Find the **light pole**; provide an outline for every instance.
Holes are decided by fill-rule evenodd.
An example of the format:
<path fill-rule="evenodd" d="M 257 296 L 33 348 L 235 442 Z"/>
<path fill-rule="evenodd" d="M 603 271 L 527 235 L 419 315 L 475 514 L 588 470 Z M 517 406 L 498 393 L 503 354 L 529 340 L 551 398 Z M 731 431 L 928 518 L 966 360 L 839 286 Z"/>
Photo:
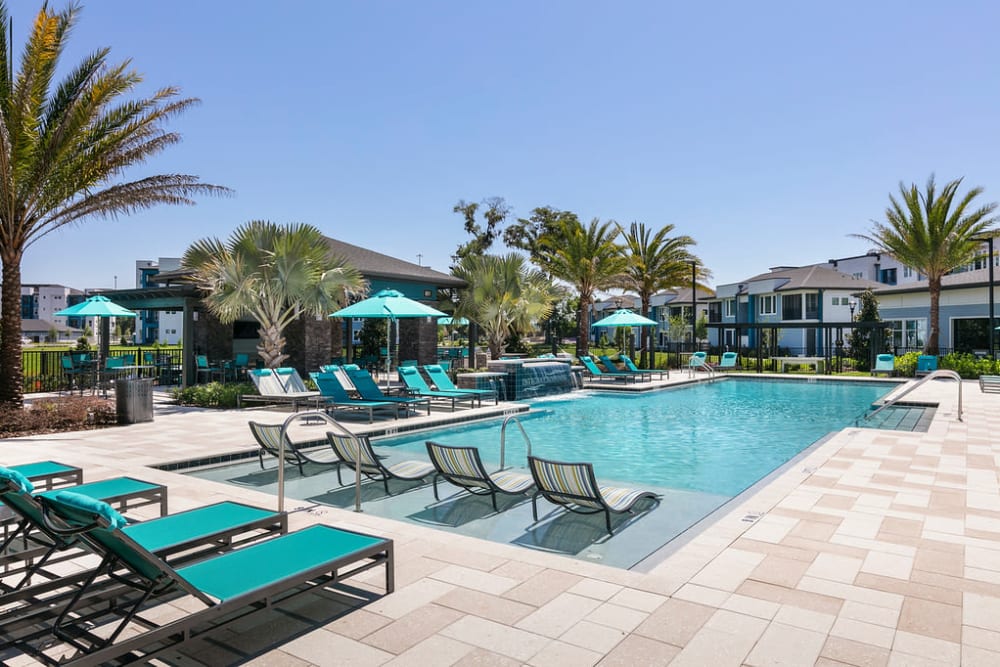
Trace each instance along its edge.
<path fill-rule="evenodd" d="M 857 306 L 857 301 L 852 299 L 848 302 L 850 313 L 850 319 L 853 324 L 854 321 L 854 312 Z"/>
<path fill-rule="evenodd" d="M 692 313 L 691 317 L 692 335 L 692 351 L 695 351 L 697 313 L 697 287 L 696 278 L 697 261 L 690 261 L 691 268 L 692 302 Z"/>
<path fill-rule="evenodd" d="M 994 278 L 994 261 L 993 257 L 994 247 L 994 238 L 992 235 L 985 237 L 977 237 L 976 240 L 986 242 L 988 247 L 988 315 L 989 319 L 988 328 L 988 342 L 990 358 L 995 360 L 994 347 Z"/>

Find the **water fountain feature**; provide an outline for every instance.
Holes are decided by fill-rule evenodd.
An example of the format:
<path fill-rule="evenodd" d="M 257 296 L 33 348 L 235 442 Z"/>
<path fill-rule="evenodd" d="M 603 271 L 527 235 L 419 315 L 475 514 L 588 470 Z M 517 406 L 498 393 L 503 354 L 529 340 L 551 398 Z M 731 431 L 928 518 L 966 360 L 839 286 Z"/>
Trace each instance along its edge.
<path fill-rule="evenodd" d="M 488 362 L 487 367 L 491 373 L 503 373 L 503 386 L 507 400 L 519 400 L 554 394 L 564 393 L 572 391 L 576 385 L 573 377 L 572 358 L 555 358 L 501 359 Z"/>

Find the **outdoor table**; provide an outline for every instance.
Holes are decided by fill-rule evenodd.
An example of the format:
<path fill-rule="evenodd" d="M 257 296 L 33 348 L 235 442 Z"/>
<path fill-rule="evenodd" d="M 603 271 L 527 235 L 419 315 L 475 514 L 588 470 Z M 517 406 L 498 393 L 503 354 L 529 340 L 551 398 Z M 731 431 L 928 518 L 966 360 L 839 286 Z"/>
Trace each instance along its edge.
<path fill-rule="evenodd" d="M 825 358 L 821 357 L 791 356 L 786 356 L 782 357 L 771 357 L 772 361 L 776 362 L 778 366 L 777 372 L 783 372 L 784 364 L 807 364 L 813 366 L 817 373 L 822 373 L 824 368 Z"/>

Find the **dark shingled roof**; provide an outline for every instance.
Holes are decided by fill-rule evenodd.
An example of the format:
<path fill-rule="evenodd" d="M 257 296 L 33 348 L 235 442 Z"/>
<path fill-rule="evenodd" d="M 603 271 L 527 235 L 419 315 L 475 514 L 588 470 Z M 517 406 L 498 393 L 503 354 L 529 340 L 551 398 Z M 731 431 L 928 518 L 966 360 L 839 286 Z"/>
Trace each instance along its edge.
<path fill-rule="evenodd" d="M 327 242 L 332 254 L 344 258 L 356 268 L 367 278 L 382 278 L 413 281 L 419 280 L 441 287 L 464 287 L 466 282 L 449 274 L 438 271 L 338 240 L 327 237 Z"/>

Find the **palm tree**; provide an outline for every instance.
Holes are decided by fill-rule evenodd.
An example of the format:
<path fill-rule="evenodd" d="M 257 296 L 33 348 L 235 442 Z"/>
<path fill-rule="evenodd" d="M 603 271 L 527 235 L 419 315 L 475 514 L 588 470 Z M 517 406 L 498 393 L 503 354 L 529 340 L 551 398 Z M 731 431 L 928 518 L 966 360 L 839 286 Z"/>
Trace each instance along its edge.
<path fill-rule="evenodd" d="M 464 317 L 478 324 L 494 360 L 503 353 L 507 340 L 512 333 L 528 334 L 538 321 L 548 316 L 560 292 L 540 270 L 532 269 L 524 257 L 515 253 L 500 255 L 465 255 L 453 269 L 453 274 L 466 281 L 469 287 L 460 290 L 455 313 L 457 317 Z"/>
<path fill-rule="evenodd" d="M 196 99 L 181 99 L 177 88 L 165 87 L 146 98 L 123 100 L 143 79 L 127 63 L 108 63 L 108 48 L 97 49 L 72 70 L 59 67 L 59 60 L 79 11 L 74 5 L 59 13 L 41 7 L 19 61 L 20 71 L 15 74 L 11 66 L 15 58 L 9 43 L 7 5 L 0 1 L 0 258 L 3 268 L 0 292 L 2 332 L 0 345 L 0 404 L 21 407 L 23 375 L 20 334 L 21 263 L 26 250 L 33 242 L 63 226 L 93 217 L 113 218 L 162 204 L 193 204 L 193 195 L 228 193 L 226 188 L 201 183 L 197 177 L 182 174 L 152 175 L 128 181 L 125 175 L 134 176 L 132 169 L 181 139 L 179 134 L 163 130 L 163 123 L 196 103 Z M 58 84 L 54 79 L 57 70 L 68 72 Z"/>
<path fill-rule="evenodd" d="M 900 183 L 900 200 L 890 194 L 890 204 L 885 213 L 886 222 L 875 222 L 870 235 L 853 235 L 874 243 L 881 251 L 927 276 L 930 305 L 929 314 L 929 330 L 924 349 L 925 354 L 938 354 L 939 342 L 939 304 L 943 276 L 972 259 L 980 244 L 976 237 L 991 227 L 995 220 L 991 215 L 998 205 L 994 202 L 970 210 L 973 200 L 983 192 L 982 186 L 971 189 L 956 203 L 955 198 L 962 179 L 954 180 L 946 184 L 938 195 L 933 174 L 929 178 L 924 192 L 920 192 L 914 183 L 908 187 Z"/>
<path fill-rule="evenodd" d="M 543 269 L 552 276 L 573 285 L 579 296 L 577 317 L 578 329 L 576 348 L 577 356 L 588 354 L 589 349 L 589 315 L 596 291 L 606 289 L 619 284 L 627 263 L 621 247 L 615 242 L 619 232 L 617 223 L 610 221 L 602 223 L 595 217 L 586 228 L 574 218 L 559 219 L 552 231 L 544 235 L 540 242 L 539 259 Z"/>
<path fill-rule="evenodd" d="M 622 280 L 622 287 L 638 294 L 641 305 L 641 314 L 646 316 L 650 309 L 652 296 L 661 291 L 678 287 L 683 284 L 690 274 L 690 262 L 700 263 L 697 257 L 690 253 L 689 248 L 697 243 L 689 236 L 670 237 L 675 225 L 666 225 L 655 234 L 642 223 L 633 222 L 627 232 L 619 227 L 628 261 Z M 643 327 L 643 339 L 640 366 L 647 368 L 652 364 L 652 354 L 647 361 L 647 353 L 652 353 L 653 327 Z"/>
<path fill-rule="evenodd" d="M 348 294 L 361 292 L 365 287 L 360 272 L 340 258 L 331 256 L 323 235 L 314 226 L 297 224 L 282 226 L 266 221 L 251 221 L 238 228 L 225 244 L 214 238 L 198 240 L 187 249 L 182 259 L 182 266 L 192 272 L 195 282 L 208 294 L 203 298 L 207 307 L 222 323 L 231 323 L 243 316 L 252 316 L 259 324 L 258 352 L 268 368 L 278 367 L 289 356 L 283 353 L 285 328 L 301 314 L 324 317 L 346 304 Z"/>

